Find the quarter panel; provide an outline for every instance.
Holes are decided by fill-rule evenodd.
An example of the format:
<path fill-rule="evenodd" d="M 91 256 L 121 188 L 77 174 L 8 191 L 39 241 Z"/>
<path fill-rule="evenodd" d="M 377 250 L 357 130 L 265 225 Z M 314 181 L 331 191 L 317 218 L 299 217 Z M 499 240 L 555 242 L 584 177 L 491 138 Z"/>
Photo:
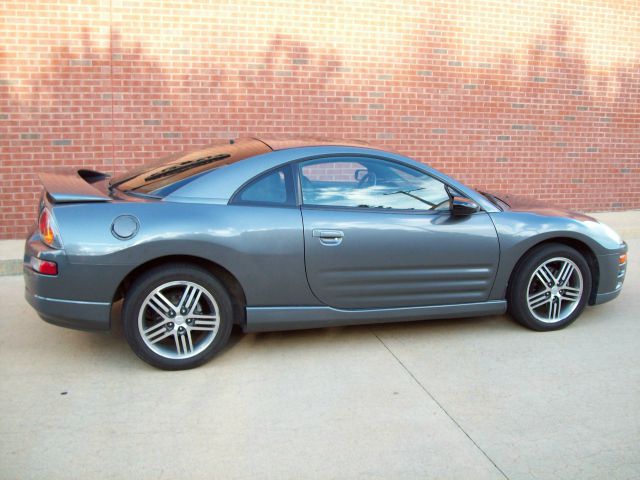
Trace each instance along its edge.
<path fill-rule="evenodd" d="M 163 202 L 142 203 L 83 204 L 55 207 L 55 214 L 64 244 L 66 260 L 70 268 L 79 271 L 92 271 L 93 277 L 86 275 L 63 287 L 82 299 L 89 296 L 95 300 L 111 300 L 117 287 L 126 274 L 140 265 L 155 259 L 172 255 L 186 255 L 203 258 L 218 264 L 232 273 L 242 285 L 249 305 L 267 305 L 314 304 L 318 302 L 309 291 L 304 268 L 304 250 L 300 209 Z M 141 225 L 138 234 L 130 240 L 118 240 L 111 234 L 112 220 L 122 214 L 134 215 Z"/>

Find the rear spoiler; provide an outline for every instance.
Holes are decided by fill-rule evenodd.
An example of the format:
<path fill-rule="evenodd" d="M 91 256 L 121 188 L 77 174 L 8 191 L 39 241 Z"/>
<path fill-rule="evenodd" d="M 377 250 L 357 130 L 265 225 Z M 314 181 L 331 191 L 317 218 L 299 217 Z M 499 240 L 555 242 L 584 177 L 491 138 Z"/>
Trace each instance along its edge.
<path fill-rule="evenodd" d="M 110 197 L 96 188 L 93 184 L 106 179 L 110 175 L 95 171 L 82 169 L 73 174 L 62 174 L 44 173 L 39 175 L 40 180 L 52 202 L 57 203 L 90 202 L 106 202 L 111 201 Z"/>

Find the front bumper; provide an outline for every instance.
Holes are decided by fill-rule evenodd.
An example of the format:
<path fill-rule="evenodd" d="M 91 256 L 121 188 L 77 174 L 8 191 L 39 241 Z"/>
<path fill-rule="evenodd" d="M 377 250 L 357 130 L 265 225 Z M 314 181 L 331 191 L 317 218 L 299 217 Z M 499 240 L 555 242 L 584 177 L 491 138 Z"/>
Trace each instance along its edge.
<path fill-rule="evenodd" d="M 597 294 L 592 299 L 590 303 L 593 305 L 604 303 L 615 299 L 620 293 L 625 279 L 628 262 L 620 265 L 620 255 L 625 253 L 629 250 L 625 242 L 623 249 L 613 254 L 601 255 L 597 257 L 599 272 L 598 287 Z"/>

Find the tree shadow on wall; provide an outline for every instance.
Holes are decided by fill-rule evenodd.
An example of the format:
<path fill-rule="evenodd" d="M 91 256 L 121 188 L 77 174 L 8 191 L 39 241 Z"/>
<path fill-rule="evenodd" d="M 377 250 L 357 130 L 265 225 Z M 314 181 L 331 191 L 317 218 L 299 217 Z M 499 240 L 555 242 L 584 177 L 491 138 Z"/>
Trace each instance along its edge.
<path fill-rule="evenodd" d="M 212 43 L 210 54 L 202 58 L 189 48 L 168 48 L 165 53 L 149 53 L 149 46 L 123 38 L 116 28 L 111 33 L 111 49 L 92 41 L 91 30 L 83 28 L 79 48 L 66 45 L 52 48 L 51 55 L 24 81 L 30 92 L 5 97 L 11 126 L 3 140 L 3 172 L 19 170 L 25 184 L 18 186 L 34 204 L 39 189 L 35 175 L 38 171 L 66 168 L 93 168 L 116 173 L 162 155 L 207 144 L 211 139 L 260 134 L 290 134 L 357 138 L 406 153 L 487 190 L 518 190 L 538 199 L 561 198 L 586 208 L 620 208 L 638 201 L 640 142 L 636 131 L 640 118 L 640 61 L 636 59 L 593 72 L 567 18 L 552 23 L 549 32 L 532 38 L 524 60 L 514 54 L 493 54 L 483 62 L 464 60 L 462 46 L 439 32 L 457 28 L 449 19 L 424 20 L 406 35 L 421 41 L 418 47 L 399 50 L 394 58 L 350 64 L 337 52 L 290 35 L 275 34 L 259 54 L 246 54 L 241 62 L 230 62 Z"/>

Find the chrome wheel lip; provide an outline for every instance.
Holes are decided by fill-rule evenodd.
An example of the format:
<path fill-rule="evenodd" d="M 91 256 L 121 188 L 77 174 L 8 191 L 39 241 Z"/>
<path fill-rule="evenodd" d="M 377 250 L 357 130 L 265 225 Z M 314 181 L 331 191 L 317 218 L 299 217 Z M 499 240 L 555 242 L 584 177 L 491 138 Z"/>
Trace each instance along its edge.
<path fill-rule="evenodd" d="M 203 286 L 193 281 L 179 280 L 164 283 L 151 291 L 143 301 L 138 313 L 138 329 L 142 340 L 147 348 L 164 358 L 175 360 L 183 360 L 195 357 L 211 345 L 218 334 L 220 321 L 220 312 L 218 304 L 212 294 Z M 182 286 L 181 297 L 177 304 L 166 298 L 162 292 Z M 146 318 L 147 308 L 152 310 L 161 318 L 157 322 L 149 323 Z M 195 312 L 198 307 L 202 310 L 203 301 L 207 304 L 211 313 L 205 315 Z M 193 344 L 192 332 L 207 331 Z M 173 339 L 172 347 L 158 342 L 165 339 Z M 207 323 L 202 326 L 198 323 Z"/>
<path fill-rule="evenodd" d="M 527 306 L 531 315 L 540 322 L 548 324 L 554 324 L 566 320 L 577 308 L 582 298 L 584 291 L 584 281 L 579 266 L 572 260 L 565 257 L 554 257 L 546 260 L 535 269 L 529 280 L 525 294 Z M 552 264 L 560 264 L 556 272 L 548 267 Z M 531 293 L 533 287 L 538 286 L 537 290 Z"/>

